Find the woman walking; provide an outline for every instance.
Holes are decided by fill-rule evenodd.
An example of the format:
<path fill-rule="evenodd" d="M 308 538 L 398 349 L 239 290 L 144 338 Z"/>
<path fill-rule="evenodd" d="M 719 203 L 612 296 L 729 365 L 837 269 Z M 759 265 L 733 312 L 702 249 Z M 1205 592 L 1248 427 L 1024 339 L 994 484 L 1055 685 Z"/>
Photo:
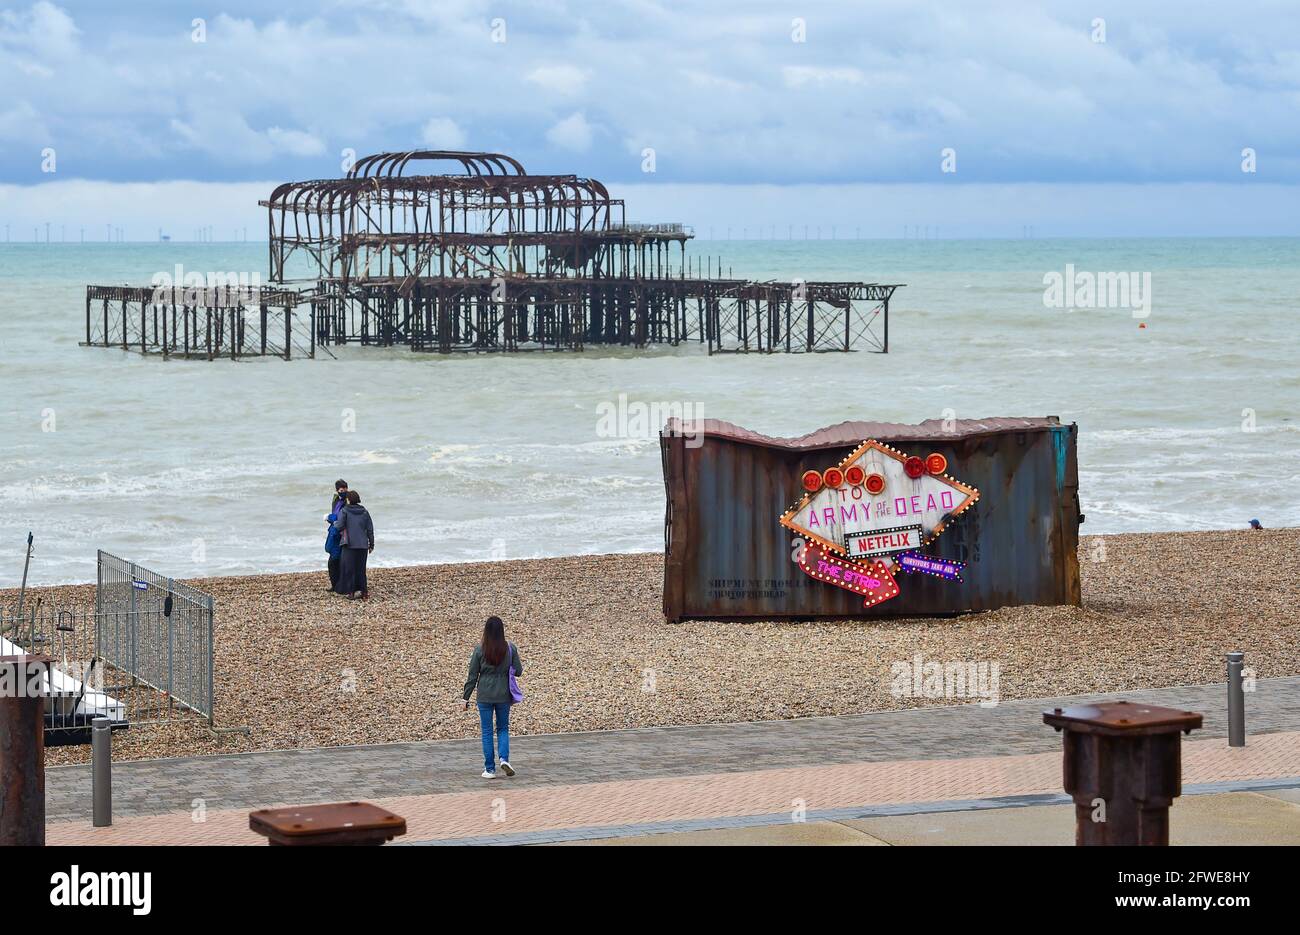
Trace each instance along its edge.
<path fill-rule="evenodd" d="M 347 505 L 340 508 L 333 526 L 340 532 L 342 540 L 342 554 L 336 592 L 352 598 L 359 592 L 362 599 L 368 599 L 368 585 L 366 573 L 367 557 L 374 547 L 374 529 L 370 514 L 361 504 L 359 492 L 350 489 L 347 494 Z"/>
<path fill-rule="evenodd" d="M 472 653 L 463 694 L 464 710 L 468 710 L 470 697 L 477 686 L 477 705 L 480 717 L 485 768 L 481 778 L 495 778 L 497 762 L 495 753 L 499 753 L 501 770 L 508 778 L 516 773 L 509 761 L 509 718 L 511 703 L 523 699 L 510 677 L 522 675 L 522 664 L 517 648 L 506 640 L 503 621 L 492 615 L 485 623 L 481 642 Z M 495 717 L 496 752 L 493 743 L 493 723 Z"/>

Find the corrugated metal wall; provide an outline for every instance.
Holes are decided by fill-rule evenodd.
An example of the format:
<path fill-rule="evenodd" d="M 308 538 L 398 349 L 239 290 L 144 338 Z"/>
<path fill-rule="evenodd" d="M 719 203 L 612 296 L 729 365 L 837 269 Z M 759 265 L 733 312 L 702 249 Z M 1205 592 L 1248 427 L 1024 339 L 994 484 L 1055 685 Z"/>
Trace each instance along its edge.
<path fill-rule="evenodd" d="M 664 608 L 666 619 L 869 617 L 957 613 L 1024 604 L 1078 604 L 1081 598 L 1077 550 L 1079 520 L 1076 425 L 1061 425 L 1054 419 L 963 421 L 941 436 L 932 422 L 914 426 L 850 423 L 797 440 L 765 439 L 724 423 L 710 422 L 699 438 L 670 423 L 661 438 L 667 496 Z M 935 450 L 948 458 L 950 475 L 979 489 L 981 499 L 926 549 L 927 553 L 968 562 L 960 584 L 925 575 L 898 574 L 901 595 L 870 611 L 850 592 L 810 579 L 792 560 L 794 533 L 779 525 L 778 516 L 801 496 L 800 476 L 807 469 L 821 470 L 839 461 L 867 436 L 922 457 Z M 853 435 L 873 428 L 881 434 Z"/>

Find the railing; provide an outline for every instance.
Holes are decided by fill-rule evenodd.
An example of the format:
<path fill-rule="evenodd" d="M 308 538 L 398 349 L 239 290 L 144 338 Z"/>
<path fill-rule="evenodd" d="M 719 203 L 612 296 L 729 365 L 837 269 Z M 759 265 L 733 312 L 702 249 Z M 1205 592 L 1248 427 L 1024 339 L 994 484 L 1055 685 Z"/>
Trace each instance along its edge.
<path fill-rule="evenodd" d="M 173 645 L 187 624 L 174 612 L 169 619 L 160 607 L 131 611 L 110 610 L 102 613 L 83 607 L 49 607 L 39 600 L 26 604 L 20 613 L 16 607 L 0 608 L 0 655 L 34 654 L 52 658 L 50 674 L 41 687 L 46 696 L 45 723 L 47 745 L 89 743 L 91 722 L 98 717 L 107 717 L 114 728 L 137 727 L 188 720 L 209 724 L 210 706 L 202 707 L 211 690 L 193 690 L 202 681 L 191 668 L 207 653 L 173 652 L 171 672 L 150 671 L 148 645 L 167 641 L 159 635 L 171 632 Z M 129 660 L 132 640 L 136 649 L 134 663 L 153 677 L 141 678 L 128 667 L 129 662 L 115 663 L 109 658 Z"/>
<path fill-rule="evenodd" d="M 682 223 L 674 222 L 646 223 L 626 222 L 624 223 L 613 223 L 604 228 L 609 231 L 636 233 L 652 233 L 693 235 L 694 229 Z"/>
<path fill-rule="evenodd" d="M 96 648 L 105 663 L 131 676 L 133 683 L 162 692 L 171 703 L 206 717 L 211 725 L 214 705 L 213 676 L 214 601 L 211 595 L 100 550 L 97 557 L 98 573 L 96 596 Z"/>

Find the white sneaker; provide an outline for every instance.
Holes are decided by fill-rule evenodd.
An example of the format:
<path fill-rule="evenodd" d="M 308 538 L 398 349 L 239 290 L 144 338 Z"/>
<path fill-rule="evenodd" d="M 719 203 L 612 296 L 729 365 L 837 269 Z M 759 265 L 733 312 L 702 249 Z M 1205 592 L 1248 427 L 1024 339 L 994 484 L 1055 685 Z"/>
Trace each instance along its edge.
<path fill-rule="evenodd" d="M 504 760 L 499 763 L 501 769 L 507 777 L 513 777 L 516 773 L 515 769 L 508 762 Z"/>
<path fill-rule="evenodd" d="M 485 770 L 481 775 L 482 778 L 487 779 L 491 779 L 496 778 L 496 773 Z"/>

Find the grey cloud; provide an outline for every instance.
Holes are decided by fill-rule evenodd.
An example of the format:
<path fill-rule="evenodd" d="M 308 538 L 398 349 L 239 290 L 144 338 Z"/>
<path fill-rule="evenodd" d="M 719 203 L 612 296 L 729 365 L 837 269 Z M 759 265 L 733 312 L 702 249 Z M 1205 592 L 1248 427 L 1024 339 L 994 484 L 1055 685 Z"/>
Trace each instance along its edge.
<path fill-rule="evenodd" d="M 453 126 L 468 146 L 508 150 L 536 171 L 571 171 L 613 180 L 638 178 L 640 148 L 655 147 L 661 181 L 740 182 L 936 182 L 942 147 L 959 153 L 957 183 L 1025 181 L 1241 181 L 1237 154 L 1247 145 L 1259 151 L 1260 180 L 1300 181 L 1300 128 L 1293 116 L 1300 97 L 1300 8 L 1256 0 L 1234 3 L 1231 16 L 1174 2 L 1134 2 L 1109 12 L 1105 44 L 1091 41 L 1092 4 L 1068 3 L 1039 8 L 1012 2 L 976 6 L 929 1 L 853 5 L 720 2 L 683 10 L 644 0 L 605 4 L 398 0 L 321 7 L 290 0 L 270 19 L 258 4 L 231 0 L 209 18 L 206 43 L 190 42 L 189 13 L 168 18 L 158 9 L 108 18 L 100 6 L 60 8 L 45 0 L 0 14 L 0 80 L 9 101 L 0 116 L 0 181 L 35 181 L 31 148 L 52 139 L 78 172 L 107 179 L 301 177 L 333 172 L 342 146 L 363 152 L 412 146 Z M 508 41 L 492 43 L 490 23 L 505 19 Z M 791 41 L 792 17 L 806 21 L 806 42 Z"/>

